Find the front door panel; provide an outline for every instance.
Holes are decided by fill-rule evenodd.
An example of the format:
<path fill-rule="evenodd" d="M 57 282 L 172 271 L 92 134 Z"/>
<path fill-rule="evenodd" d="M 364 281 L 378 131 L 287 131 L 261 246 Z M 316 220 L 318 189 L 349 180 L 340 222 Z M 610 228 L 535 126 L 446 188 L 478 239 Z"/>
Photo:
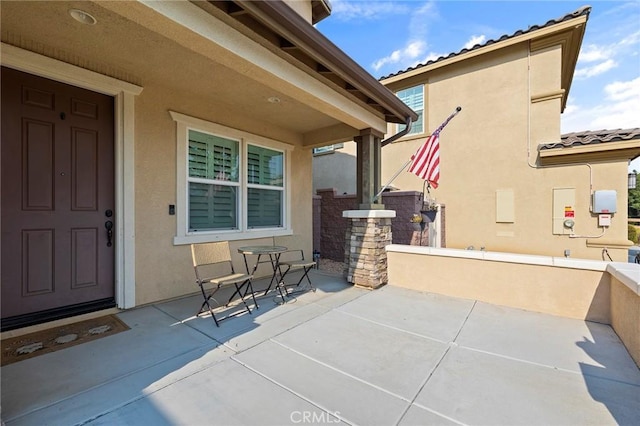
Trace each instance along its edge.
<path fill-rule="evenodd" d="M 113 97 L 107 96 L 3 67 L 1 92 L 2 100 L 2 224 L 2 319 L 114 297 L 114 245 L 109 246 L 105 221 L 118 219 L 106 217 L 105 212 L 114 209 L 114 142 Z"/>

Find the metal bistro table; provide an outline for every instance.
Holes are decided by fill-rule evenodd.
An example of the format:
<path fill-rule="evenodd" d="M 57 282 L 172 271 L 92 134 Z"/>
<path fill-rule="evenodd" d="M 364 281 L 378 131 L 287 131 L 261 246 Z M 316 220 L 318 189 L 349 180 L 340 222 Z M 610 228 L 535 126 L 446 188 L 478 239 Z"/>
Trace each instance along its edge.
<path fill-rule="evenodd" d="M 288 250 L 288 248 L 283 246 L 258 245 L 254 246 L 246 246 L 238 248 L 238 252 L 242 254 L 244 259 L 247 274 L 254 275 L 259 265 L 260 264 L 267 263 L 271 264 L 273 273 L 268 287 L 265 291 L 263 295 L 266 295 L 273 285 L 275 283 L 284 304 L 285 298 L 289 296 L 282 280 L 282 274 L 280 271 L 279 263 L 280 255 Z M 258 256 L 252 270 L 250 270 L 247 258 L 248 255 Z M 262 257 L 269 257 L 267 259 Z"/>

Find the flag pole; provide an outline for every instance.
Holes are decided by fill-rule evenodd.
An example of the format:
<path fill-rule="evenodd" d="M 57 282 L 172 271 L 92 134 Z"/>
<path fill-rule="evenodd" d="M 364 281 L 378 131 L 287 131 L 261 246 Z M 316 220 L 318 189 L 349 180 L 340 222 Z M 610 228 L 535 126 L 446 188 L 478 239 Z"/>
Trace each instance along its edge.
<path fill-rule="evenodd" d="M 400 174 L 412 161 L 414 157 L 411 157 L 393 176 L 383 187 L 378 193 L 374 196 L 372 201 L 376 201 L 381 195 L 391 184 Z M 449 121 L 459 113 L 462 109 L 459 105 L 454 112 L 444 121 L 440 128 L 444 127 Z"/>

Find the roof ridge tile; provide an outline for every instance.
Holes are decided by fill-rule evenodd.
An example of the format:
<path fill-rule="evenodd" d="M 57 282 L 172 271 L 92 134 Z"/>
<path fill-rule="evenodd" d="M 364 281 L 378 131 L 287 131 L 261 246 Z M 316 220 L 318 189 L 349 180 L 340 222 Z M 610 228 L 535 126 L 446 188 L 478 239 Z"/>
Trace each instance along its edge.
<path fill-rule="evenodd" d="M 531 26 L 525 30 L 520 29 L 511 34 L 504 34 L 497 40 L 490 39 L 482 44 L 477 44 L 470 48 L 464 48 L 457 52 L 451 52 L 447 55 L 443 55 L 434 60 L 430 60 L 420 64 L 387 75 L 379 78 L 380 81 L 389 78 L 397 76 L 449 58 L 481 48 L 502 41 L 524 34 L 531 32 L 575 18 L 585 15 L 588 16 L 591 11 L 591 6 L 585 5 L 572 12 L 566 14 L 560 18 L 548 20 L 544 25 L 535 25 Z"/>

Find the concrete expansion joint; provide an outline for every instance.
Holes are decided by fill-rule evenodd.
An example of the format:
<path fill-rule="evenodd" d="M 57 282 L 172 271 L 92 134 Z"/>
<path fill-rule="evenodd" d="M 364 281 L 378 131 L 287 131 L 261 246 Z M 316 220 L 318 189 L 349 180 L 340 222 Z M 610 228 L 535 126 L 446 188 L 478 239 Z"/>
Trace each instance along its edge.
<path fill-rule="evenodd" d="M 351 374 L 341 369 L 310 356 L 309 355 L 286 345 L 274 339 L 270 339 L 270 341 L 296 354 L 324 367 L 371 387 L 404 401 L 409 402 L 408 398 L 390 391 L 389 390 Z M 256 371 L 256 372 L 272 382 L 288 390 L 303 399 L 324 410 L 312 401 L 305 397 L 293 391 L 261 373 Z M 248 368 L 253 371 L 253 369 L 243 364 Z M 346 423 L 345 419 L 342 420 Z"/>

